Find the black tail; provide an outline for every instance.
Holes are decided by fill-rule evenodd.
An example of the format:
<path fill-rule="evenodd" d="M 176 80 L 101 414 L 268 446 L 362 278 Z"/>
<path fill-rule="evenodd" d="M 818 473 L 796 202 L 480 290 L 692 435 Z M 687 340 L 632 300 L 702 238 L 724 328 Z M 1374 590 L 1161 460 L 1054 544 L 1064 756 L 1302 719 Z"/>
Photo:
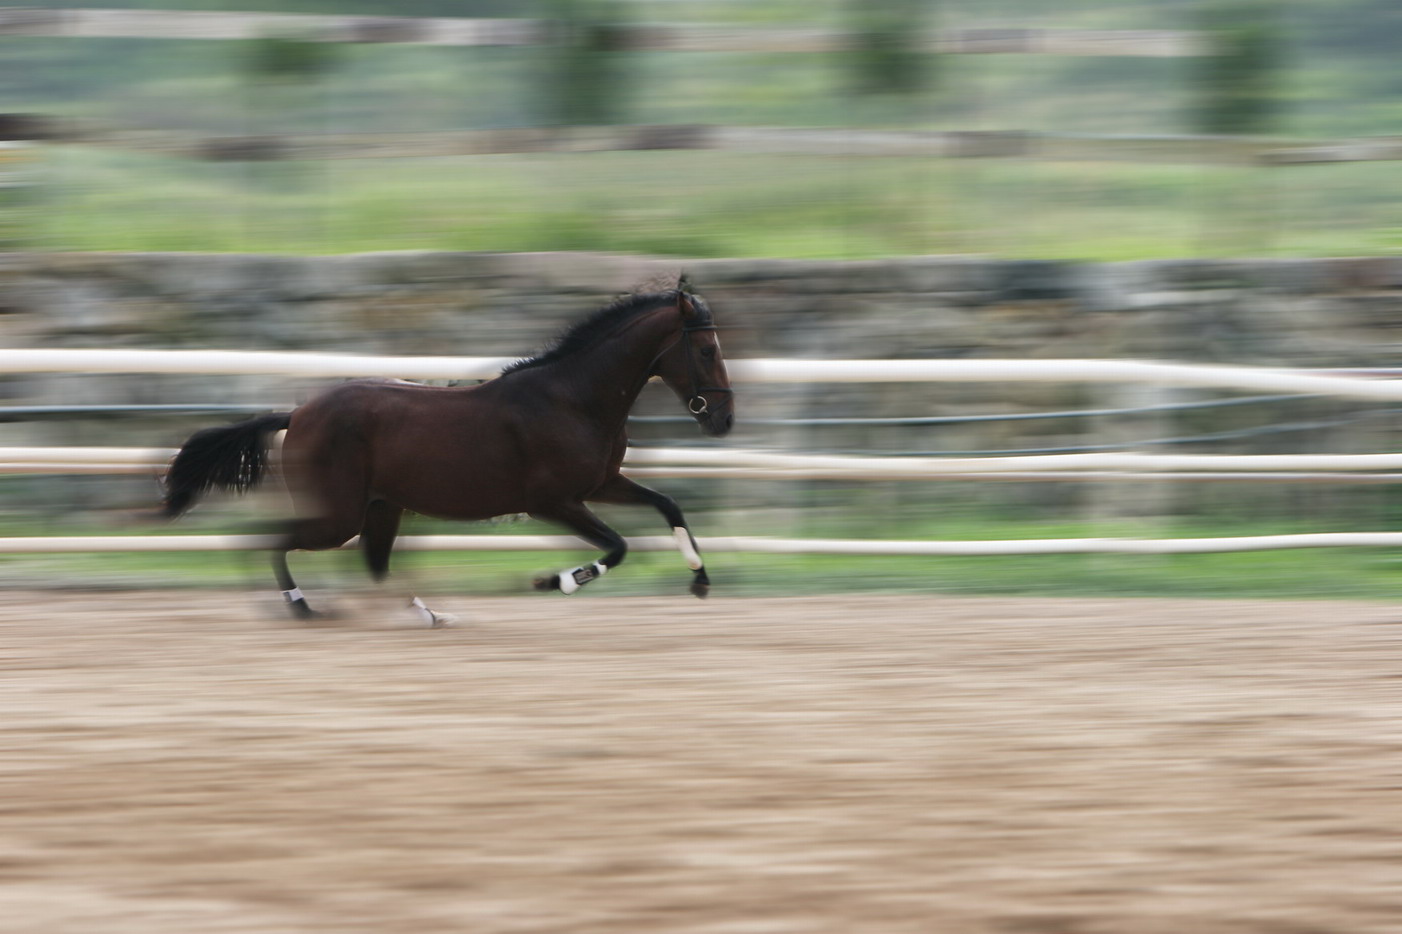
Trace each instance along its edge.
<path fill-rule="evenodd" d="M 172 461 L 166 476 L 162 515 L 166 518 L 175 518 L 188 510 L 201 495 L 216 487 L 241 493 L 250 490 L 260 482 L 266 469 L 269 437 L 272 433 L 289 427 L 291 412 L 260 416 L 240 423 L 201 430 L 191 436 Z"/>

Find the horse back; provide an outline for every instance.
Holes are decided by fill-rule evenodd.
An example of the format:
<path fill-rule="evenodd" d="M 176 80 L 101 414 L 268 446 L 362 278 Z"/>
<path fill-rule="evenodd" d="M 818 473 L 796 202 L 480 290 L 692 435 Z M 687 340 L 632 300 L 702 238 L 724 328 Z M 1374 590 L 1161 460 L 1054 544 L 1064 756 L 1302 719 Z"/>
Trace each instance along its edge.
<path fill-rule="evenodd" d="M 481 519 L 509 513 L 538 511 L 562 499 L 581 499 L 617 471 L 622 451 L 617 439 L 601 435 L 598 428 L 545 400 L 502 390 L 510 388 L 495 380 L 474 387 L 435 387 L 399 381 L 365 380 L 340 384 L 294 411 L 284 445 L 285 469 L 295 490 L 329 491 L 345 502 L 384 499 L 417 513 L 451 519 Z"/>

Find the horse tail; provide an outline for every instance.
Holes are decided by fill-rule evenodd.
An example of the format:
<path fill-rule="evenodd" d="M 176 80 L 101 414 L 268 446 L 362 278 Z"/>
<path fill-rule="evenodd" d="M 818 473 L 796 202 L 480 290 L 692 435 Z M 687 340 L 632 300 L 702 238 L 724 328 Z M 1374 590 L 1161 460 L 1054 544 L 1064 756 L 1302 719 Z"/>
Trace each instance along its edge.
<path fill-rule="evenodd" d="M 271 433 L 288 428 L 292 412 L 265 415 L 230 425 L 204 429 L 191 436 L 173 459 L 165 477 L 162 517 L 177 518 L 191 507 L 197 499 L 214 487 L 244 493 L 259 484 L 265 472 Z"/>

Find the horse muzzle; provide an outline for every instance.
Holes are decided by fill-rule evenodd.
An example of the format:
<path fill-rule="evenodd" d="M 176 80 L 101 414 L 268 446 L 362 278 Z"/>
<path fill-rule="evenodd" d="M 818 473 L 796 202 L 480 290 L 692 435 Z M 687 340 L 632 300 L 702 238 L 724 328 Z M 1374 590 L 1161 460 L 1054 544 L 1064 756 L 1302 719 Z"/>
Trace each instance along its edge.
<path fill-rule="evenodd" d="M 707 436 L 716 437 L 723 437 L 731 431 L 734 419 L 733 414 L 727 411 L 723 413 L 716 413 L 700 425 Z"/>
<path fill-rule="evenodd" d="M 712 407 L 702 395 L 693 396 L 687 403 L 688 408 L 704 434 L 713 437 L 721 437 L 729 433 L 733 426 L 734 418 L 731 402 L 732 398 L 728 393 L 721 404 Z"/>

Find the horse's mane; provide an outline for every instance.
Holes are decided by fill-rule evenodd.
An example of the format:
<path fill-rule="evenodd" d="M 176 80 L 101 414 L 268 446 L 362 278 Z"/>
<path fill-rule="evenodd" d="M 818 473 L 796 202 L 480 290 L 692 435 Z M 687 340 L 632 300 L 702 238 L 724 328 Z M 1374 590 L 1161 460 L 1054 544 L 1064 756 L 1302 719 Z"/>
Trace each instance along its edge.
<path fill-rule="evenodd" d="M 548 349 L 533 356 L 517 360 L 502 371 L 502 375 L 556 362 L 590 346 L 600 338 L 643 311 L 649 310 L 665 302 L 677 302 L 678 290 L 665 291 L 628 294 L 597 310 L 579 322 L 566 329 Z"/>

